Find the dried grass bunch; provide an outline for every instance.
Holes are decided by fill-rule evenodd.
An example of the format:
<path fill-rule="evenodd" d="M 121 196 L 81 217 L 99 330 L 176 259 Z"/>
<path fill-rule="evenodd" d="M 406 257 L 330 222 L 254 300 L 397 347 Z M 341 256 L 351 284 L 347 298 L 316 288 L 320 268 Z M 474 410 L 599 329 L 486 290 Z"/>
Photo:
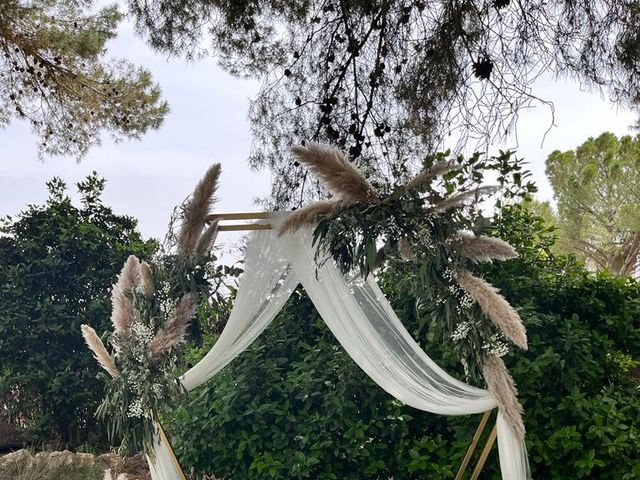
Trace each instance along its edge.
<path fill-rule="evenodd" d="M 522 416 L 523 410 L 517 398 L 517 388 L 503 361 L 500 357 L 493 355 L 488 355 L 483 370 L 483 374 L 488 386 L 489 390 L 496 399 L 499 409 L 516 434 L 520 439 L 524 438 L 525 432 Z"/>
<path fill-rule="evenodd" d="M 309 143 L 303 146 L 294 146 L 291 150 L 300 162 L 306 165 L 338 198 L 346 202 L 375 202 L 377 197 L 373 188 L 349 160 L 348 156 L 341 151 L 330 146 L 313 143 Z"/>
<path fill-rule="evenodd" d="M 460 286 L 477 302 L 484 314 L 501 330 L 505 337 L 524 350 L 528 349 L 526 331 L 518 314 L 512 306 L 499 294 L 497 289 L 484 280 L 471 274 L 469 271 L 463 270 L 455 272 L 455 277 Z"/>
<path fill-rule="evenodd" d="M 197 185 L 192 196 L 184 208 L 182 225 L 177 237 L 176 254 L 159 257 L 153 261 L 141 261 L 133 255 L 128 257 L 112 289 L 112 307 L 111 320 L 114 330 L 108 339 L 113 351 L 109 352 L 93 328 L 83 324 L 82 332 L 86 342 L 101 367 L 108 372 L 106 396 L 98 411 L 99 416 L 106 420 L 111 438 L 118 437 L 123 441 L 121 447 L 124 453 L 132 453 L 142 450 L 148 451 L 155 431 L 154 415 L 162 406 L 174 403 L 185 393 L 178 380 L 177 357 L 189 334 L 189 328 L 198 304 L 198 283 L 194 272 L 203 271 L 217 234 L 217 222 L 208 222 L 220 176 L 220 165 L 216 164 L 209 169 Z M 206 284 L 206 278 L 199 283 Z"/>

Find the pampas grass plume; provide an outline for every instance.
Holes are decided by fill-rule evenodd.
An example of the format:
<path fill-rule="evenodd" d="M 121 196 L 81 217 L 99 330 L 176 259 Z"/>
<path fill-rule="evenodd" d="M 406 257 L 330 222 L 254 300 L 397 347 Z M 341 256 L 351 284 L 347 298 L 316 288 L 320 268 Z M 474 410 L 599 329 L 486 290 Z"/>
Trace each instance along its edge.
<path fill-rule="evenodd" d="M 133 320 L 133 306 L 127 293 L 133 289 L 140 285 L 141 277 L 140 266 L 140 262 L 134 255 L 130 255 L 124 265 L 117 280 L 112 289 L 112 311 L 111 320 L 115 331 L 122 334 L 128 334 Z"/>
<path fill-rule="evenodd" d="M 304 146 L 294 146 L 291 150 L 293 154 L 324 182 L 329 189 L 341 199 L 348 202 L 371 202 L 377 199 L 373 188 L 354 166 L 350 162 L 343 152 L 335 148 L 315 143 L 308 143 Z"/>
<path fill-rule="evenodd" d="M 488 355 L 483 366 L 483 375 L 487 383 L 489 390 L 495 398 L 498 404 L 498 408 L 519 438 L 523 440 L 525 433 L 525 428 L 523 423 L 522 414 L 523 410 L 517 398 L 517 389 L 514 381 L 506 368 L 502 359 L 494 355 Z"/>
<path fill-rule="evenodd" d="M 200 237 L 196 245 L 196 255 L 201 256 L 206 256 L 209 252 L 213 246 L 217 237 L 218 233 L 218 221 L 213 221 L 205 230 Z"/>
<path fill-rule="evenodd" d="M 155 283 L 153 277 L 153 273 L 151 267 L 147 262 L 143 261 L 140 265 L 141 281 L 141 285 L 145 293 L 148 298 L 152 298 L 155 292 Z"/>
<path fill-rule="evenodd" d="M 463 232 L 459 236 L 453 243 L 454 248 L 460 252 L 465 257 L 471 259 L 474 263 L 481 262 L 490 262 L 494 260 L 504 261 L 510 259 L 517 258 L 518 254 L 512 246 L 500 239 L 494 237 L 482 236 L 476 236 L 472 234 Z"/>
<path fill-rule="evenodd" d="M 194 314 L 197 305 L 193 294 L 189 293 L 181 297 L 171 315 L 165 322 L 149 345 L 149 356 L 152 361 L 168 351 L 172 348 L 178 346 L 186 341 L 186 334 L 190 321 Z"/>
<path fill-rule="evenodd" d="M 474 276 L 466 270 L 456 271 L 455 277 L 458 283 L 479 305 L 484 314 L 502 331 L 504 335 L 516 345 L 525 350 L 528 349 L 526 331 L 518 314 L 512 306 L 499 294 L 497 289 L 482 279 Z"/>
<path fill-rule="evenodd" d="M 492 193 L 496 191 L 498 187 L 494 186 L 483 186 L 473 190 L 460 193 L 452 196 L 433 206 L 432 210 L 436 212 L 443 212 L 459 205 L 469 199 L 483 195 Z"/>
<path fill-rule="evenodd" d="M 81 327 L 82 334 L 86 343 L 93 353 L 95 358 L 101 367 L 113 377 L 117 377 L 119 373 L 112 359 L 101 340 L 93 328 L 88 325 L 84 324 Z"/>
<path fill-rule="evenodd" d="M 302 227 L 315 221 L 318 216 L 329 214 L 334 211 L 338 202 L 330 200 L 325 200 L 312 203 L 300 209 L 294 211 L 289 214 L 286 219 L 280 227 L 278 231 L 278 235 L 279 237 L 286 234 L 295 232 Z"/>
<path fill-rule="evenodd" d="M 211 166 L 197 185 L 190 200 L 185 207 L 183 224 L 179 233 L 177 241 L 178 253 L 184 256 L 188 256 L 195 253 L 195 249 L 210 209 L 215 200 L 215 193 L 217 189 L 221 170 L 220 164 L 215 164 Z"/>
<path fill-rule="evenodd" d="M 419 173 L 405 185 L 405 190 L 409 191 L 410 190 L 422 191 L 434 178 L 445 174 L 459 167 L 453 162 L 441 162 L 435 164 L 432 166 L 423 170 Z"/>

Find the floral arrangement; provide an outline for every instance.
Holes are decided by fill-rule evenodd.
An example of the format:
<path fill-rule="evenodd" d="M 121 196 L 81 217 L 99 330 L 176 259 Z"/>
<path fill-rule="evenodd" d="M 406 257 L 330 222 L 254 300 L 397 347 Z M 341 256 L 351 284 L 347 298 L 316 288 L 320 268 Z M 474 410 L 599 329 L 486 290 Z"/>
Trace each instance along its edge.
<path fill-rule="evenodd" d="M 515 385 L 501 358 L 509 352 L 510 344 L 527 350 L 526 332 L 518 314 L 493 286 L 472 272 L 477 263 L 508 260 L 517 256 L 516 251 L 504 241 L 481 234 L 490 223 L 481 214 L 477 203 L 486 195 L 501 192 L 500 202 L 510 198 L 523 197 L 535 189 L 532 183 L 523 183 L 529 174 L 523 170 L 521 161 L 512 157 L 512 152 L 501 152 L 500 156 L 483 159 L 477 154 L 469 159 L 448 159 L 448 152 L 427 157 L 423 171 L 402 185 L 374 187 L 352 164 L 343 153 L 333 148 L 316 144 L 309 144 L 291 149 L 297 159 L 315 173 L 334 195 L 332 199 L 319 201 L 293 212 L 281 227 L 280 235 L 292 232 L 307 224 L 315 224 L 314 241 L 317 248 L 317 262 L 333 260 L 344 273 L 358 273 L 364 277 L 387 262 L 413 263 L 415 268 L 407 269 L 418 310 L 429 313 L 435 328 L 444 339 L 454 343 L 468 377 L 476 378 L 482 375 L 498 402 L 501 410 L 517 434 L 525 436 Z M 481 187 L 485 172 L 496 171 L 499 187 Z"/>
<path fill-rule="evenodd" d="M 188 336 L 201 293 L 210 287 L 206 271 L 213 258 L 211 250 L 217 234 L 217 222 L 208 220 L 220 174 L 220 164 L 211 167 L 197 186 L 191 198 L 183 206 L 181 214 L 182 225 L 173 242 L 174 252 L 159 257 L 152 262 L 141 261 L 134 256 L 128 257 L 112 290 L 112 310 L 111 319 L 114 331 L 108 336 L 108 343 L 112 348 L 111 354 L 94 329 L 87 325 L 81 327 L 84 338 L 99 364 L 109 375 L 105 377 L 107 393 L 96 414 L 107 423 L 109 440 L 120 439 L 122 454 L 129 454 L 142 451 L 150 452 L 160 409 L 176 403 L 185 392 L 178 378 L 178 360 L 181 349 Z"/>

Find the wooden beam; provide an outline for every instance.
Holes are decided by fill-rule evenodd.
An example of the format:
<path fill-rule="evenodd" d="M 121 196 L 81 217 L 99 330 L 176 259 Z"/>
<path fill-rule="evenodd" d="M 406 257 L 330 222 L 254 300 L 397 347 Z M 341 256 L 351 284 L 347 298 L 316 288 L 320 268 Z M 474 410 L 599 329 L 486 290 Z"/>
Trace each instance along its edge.
<path fill-rule="evenodd" d="M 466 453 L 462 463 L 456 476 L 454 480 L 462 480 L 464 474 L 471 459 L 477 445 L 481 437 L 487 422 L 491 414 L 492 410 L 487 410 L 483 415 L 474 435 L 471 443 Z"/>
<path fill-rule="evenodd" d="M 208 221 L 221 220 L 240 220 L 263 219 L 270 219 L 273 212 L 236 212 L 234 213 L 228 213 L 212 214 L 207 216 L 206 219 Z"/>
<path fill-rule="evenodd" d="M 230 231 L 243 231 L 266 230 L 271 230 L 272 226 L 268 224 L 239 224 L 235 225 L 221 225 L 217 228 L 219 232 Z"/>
<path fill-rule="evenodd" d="M 479 476 L 491 450 L 495 442 L 497 435 L 497 428 L 498 427 L 494 426 L 489 437 L 480 457 L 478 463 L 475 468 L 471 476 L 471 480 L 477 480 Z"/>

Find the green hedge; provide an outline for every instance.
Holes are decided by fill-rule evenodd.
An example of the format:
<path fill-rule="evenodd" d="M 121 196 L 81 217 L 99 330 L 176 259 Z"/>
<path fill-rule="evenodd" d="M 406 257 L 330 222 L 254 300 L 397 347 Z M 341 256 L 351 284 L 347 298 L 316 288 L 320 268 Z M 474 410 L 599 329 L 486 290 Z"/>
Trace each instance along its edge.
<path fill-rule="evenodd" d="M 212 473 L 228 479 L 384 479 L 453 478 L 479 418 L 433 416 L 402 405 L 372 383 L 346 355 L 319 318 L 306 296 L 298 291 L 270 328 L 245 352 L 211 382 L 191 393 L 188 404 L 168 418 L 175 447 L 182 464 L 197 474 Z M 552 240 L 544 225 L 521 210 L 505 212 L 497 232 L 519 247 L 521 259 L 487 268 L 485 273 L 521 311 L 529 336 L 529 352 L 516 352 L 505 360 L 518 384 L 526 413 L 527 440 L 534 479 L 588 478 L 609 479 L 640 479 L 640 445 L 638 388 L 627 373 L 640 352 L 640 286 L 631 280 L 587 273 L 571 259 L 554 257 L 549 253 Z M 402 288 L 407 271 L 388 271 L 381 283 L 409 330 L 425 342 L 425 349 L 449 371 L 460 376 L 460 366 L 445 343 L 429 338 L 428 321 L 415 317 L 412 300 Z M 500 478 L 495 451 L 482 478 Z"/>

